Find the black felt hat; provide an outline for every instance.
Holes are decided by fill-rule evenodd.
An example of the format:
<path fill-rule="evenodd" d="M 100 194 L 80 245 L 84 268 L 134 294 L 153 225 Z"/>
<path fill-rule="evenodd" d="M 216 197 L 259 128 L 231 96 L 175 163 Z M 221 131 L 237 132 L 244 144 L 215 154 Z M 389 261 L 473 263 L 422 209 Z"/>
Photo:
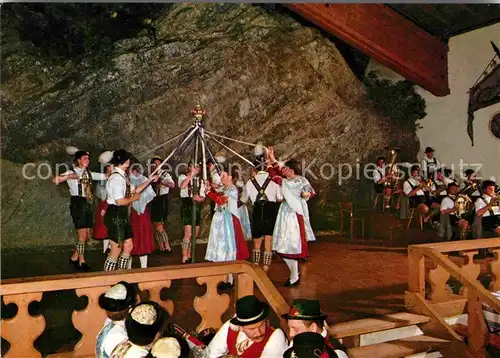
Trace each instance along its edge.
<path fill-rule="evenodd" d="M 430 147 L 426 147 L 425 149 L 425 153 L 430 153 L 436 151 L 434 149 Z"/>
<path fill-rule="evenodd" d="M 327 316 L 320 311 L 320 305 L 319 301 L 315 300 L 301 299 L 295 299 L 292 303 L 289 313 L 284 314 L 280 317 L 290 320 L 309 320 L 311 321 L 324 320 Z"/>
<path fill-rule="evenodd" d="M 118 149 L 113 152 L 113 156 L 110 162 L 111 164 L 116 165 L 121 165 L 127 161 L 128 160 L 132 158 L 132 153 L 129 152 L 123 149 Z"/>
<path fill-rule="evenodd" d="M 459 186 L 456 182 L 452 182 L 448 184 L 447 187 L 449 190 L 451 187 L 455 187 L 453 186 L 457 187 Z"/>
<path fill-rule="evenodd" d="M 132 306 L 136 303 L 136 292 L 133 286 L 127 282 L 121 281 L 112 287 L 105 293 L 100 296 L 98 302 L 101 308 L 107 311 L 114 312 L 118 312 L 127 309 Z"/>
<path fill-rule="evenodd" d="M 267 318 L 269 311 L 269 306 L 267 303 L 260 301 L 257 297 L 253 295 L 249 295 L 241 298 L 236 302 L 236 316 L 231 319 L 230 323 L 240 326 L 245 326 L 257 323 Z"/>
<path fill-rule="evenodd" d="M 135 305 L 126 318 L 125 325 L 129 339 L 133 343 L 140 346 L 145 346 L 151 343 L 162 328 L 165 318 L 165 312 L 161 306 L 157 303 L 152 301 L 146 301 Z"/>
<path fill-rule="evenodd" d="M 283 357 L 286 358 L 324 358 L 335 357 L 337 356 L 333 349 L 329 348 L 326 344 L 325 338 L 321 334 L 312 332 L 305 332 L 295 336 L 293 340 L 293 346 L 284 352 Z"/>

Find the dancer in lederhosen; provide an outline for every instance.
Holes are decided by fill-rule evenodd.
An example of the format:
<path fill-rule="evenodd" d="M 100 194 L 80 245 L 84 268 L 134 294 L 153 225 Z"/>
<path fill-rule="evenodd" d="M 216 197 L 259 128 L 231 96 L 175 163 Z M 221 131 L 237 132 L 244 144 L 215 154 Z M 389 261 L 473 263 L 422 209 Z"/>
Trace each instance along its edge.
<path fill-rule="evenodd" d="M 155 231 L 154 235 L 160 251 L 161 252 L 170 254 L 172 251 L 169 242 L 169 238 L 164 226 L 168 213 L 168 196 L 170 188 L 175 188 L 175 183 L 170 175 L 167 171 L 160 171 L 160 178 L 157 183 L 152 183 L 152 186 L 156 195 L 149 206 L 150 206 L 150 212 Z M 159 157 L 153 157 L 150 162 L 151 164 L 151 173 L 159 166 L 160 166 L 163 160 Z"/>
<path fill-rule="evenodd" d="M 87 271 L 91 270 L 86 262 L 84 256 L 86 243 L 90 237 L 90 231 L 93 227 L 93 217 L 92 202 L 93 198 L 92 189 L 92 180 L 106 180 L 106 174 L 89 171 L 90 157 L 89 152 L 78 150 L 75 147 L 74 160 L 75 165 L 73 169 L 64 173 L 60 176 L 56 176 L 52 181 L 57 185 L 63 182 L 67 182 L 68 184 L 71 197 L 70 206 L 70 212 L 73 222 L 78 234 L 78 240 L 74 251 L 70 259 L 70 263 L 80 270 Z"/>
<path fill-rule="evenodd" d="M 244 181 L 240 177 L 240 172 L 238 168 L 234 168 L 231 174 L 233 183 L 236 187 L 238 191 L 238 205 L 239 217 L 245 238 L 247 240 L 252 240 L 252 235 L 251 226 L 249 216 L 248 209 L 245 202 L 242 201 L 243 198 L 247 196 L 245 192 L 246 190 Z"/>
<path fill-rule="evenodd" d="M 187 176 L 186 174 L 180 174 L 178 178 L 178 182 L 180 190 L 181 202 L 181 213 L 182 223 L 184 226 L 184 235 L 182 243 L 182 263 L 184 264 L 189 263 L 189 259 L 191 258 L 191 246 L 192 224 L 192 210 L 194 205 L 195 210 L 196 222 L 195 234 L 197 239 L 199 234 L 201 219 L 201 204 L 205 198 L 205 184 L 199 177 L 200 167 L 191 163 L 190 163 Z M 196 193 L 193 189 L 196 183 Z"/>
<path fill-rule="evenodd" d="M 239 216 L 238 203 L 238 192 L 236 187 L 233 183 L 232 178 L 226 171 L 221 173 L 222 191 L 216 191 L 206 184 L 207 190 L 207 196 L 216 203 L 215 212 L 212 220 L 205 258 L 206 260 L 214 262 L 220 262 L 238 260 L 246 260 L 249 256 L 249 254 Z M 233 276 L 229 274 L 227 283 L 221 285 L 221 289 L 227 289 L 232 288 L 233 284 Z"/>
<path fill-rule="evenodd" d="M 253 238 L 253 243 L 252 260 L 254 264 L 259 265 L 261 260 L 261 245 L 264 238 L 264 251 L 262 256 L 263 268 L 267 273 L 272 261 L 272 240 L 279 204 L 281 198 L 279 185 L 274 182 L 266 170 L 266 160 L 264 155 L 258 155 L 254 161 L 255 170 L 252 178 L 247 181 L 241 201 L 246 202 L 249 197 L 253 204 L 251 225 Z"/>
<path fill-rule="evenodd" d="M 111 245 L 111 249 L 104 264 L 104 270 L 109 271 L 128 268 L 131 253 L 133 246 L 132 238 L 133 232 L 130 224 L 129 213 L 129 205 L 140 199 L 140 192 L 150 184 L 150 179 L 137 187 L 132 186 L 126 173 L 130 165 L 130 160 L 132 154 L 123 149 L 114 151 L 111 163 L 115 166 L 108 179 L 106 186 L 108 207 L 104 218 L 104 222 L 108 230 L 108 236 Z M 158 180 L 157 176 L 151 180 Z"/>
<path fill-rule="evenodd" d="M 109 249 L 109 243 L 107 229 L 104 223 L 104 216 L 108 206 L 106 199 L 106 180 L 98 182 L 96 186 L 96 196 L 99 200 L 98 204 L 95 211 L 94 221 L 93 238 L 96 240 L 102 240 L 103 244 L 103 253 L 106 254 Z M 104 167 L 104 173 L 108 176 L 110 175 L 113 169 L 112 164 L 106 164 Z"/>
<path fill-rule="evenodd" d="M 300 164 L 294 159 L 288 160 L 283 167 L 280 167 L 275 158 L 273 147 L 268 147 L 268 158 L 271 164 L 268 171 L 273 181 L 280 185 L 282 190 L 282 194 L 285 200 L 280 206 L 273 234 L 273 248 L 284 260 L 290 270 L 290 276 L 284 285 L 288 287 L 296 285 L 300 282 L 300 276 L 298 264 L 298 260 L 307 258 L 307 242 L 316 240 L 310 223 L 307 202 L 315 194 L 314 190 L 309 182 L 305 177 L 301 176 Z"/>
<path fill-rule="evenodd" d="M 141 268 L 147 268 L 148 255 L 152 254 L 154 248 L 153 233 L 153 229 L 151 225 L 151 218 L 148 204 L 154 199 L 156 194 L 151 185 L 148 185 L 141 193 L 140 199 L 132 203 L 131 208 L 130 218 L 133 235 L 133 247 L 131 253 L 132 256 L 139 256 L 140 264 Z M 140 163 L 136 162 L 130 166 L 130 181 L 133 186 L 137 187 L 146 182 L 149 179 L 142 175 Z M 129 260 L 129 269 L 132 265 L 132 260 Z"/>

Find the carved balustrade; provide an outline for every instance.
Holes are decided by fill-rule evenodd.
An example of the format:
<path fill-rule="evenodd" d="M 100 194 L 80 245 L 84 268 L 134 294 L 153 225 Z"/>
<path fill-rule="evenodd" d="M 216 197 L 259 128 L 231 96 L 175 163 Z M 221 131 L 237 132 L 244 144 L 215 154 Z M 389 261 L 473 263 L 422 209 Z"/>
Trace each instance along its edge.
<path fill-rule="evenodd" d="M 408 289 L 405 295 L 407 309 L 416 313 L 430 314 L 435 320 L 435 322 L 446 335 L 458 338 L 454 331 L 445 323 L 444 318 L 467 313 L 468 327 L 468 343 L 470 352 L 475 358 L 484 356 L 485 337 L 487 332 L 483 314 L 482 305 L 487 304 L 496 311 L 500 313 L 500 302 L 490 292 L 500 290 L 500 238 L 493 239 L 479 239 L 467 241 L 447 242 L 431 244 L 413 245 L 408 248 L 409 272 Z M 487 250 L 494 255 L 484 255 Z"/>
<path fill-rule="evenodd" d="M 233 312 L 228 294 L 218 294 L 217 284 L 226 279 L 228 273 L 234 274 L 236 287 L 235 292 L 236 299 L 254 293 L 255 285 L 278 317 L 289 311 L 289 306 L 261 268 L 243 261 L 236 261 L 229 263 L 217 263 L 159 267 L 121 271 L 64 275 L 4 280 L 1 286 L 1 294 L 6 305 L 13 303 L 17 306 L 17 313 L 14 317 L 2 320 L 1 335 L 11 345 L 4 357 L 41 357 L 40 352 L 34 348 L 34 341 L 45 331 L 45 320 L 43 316 L 31 316 L 27 309 L 31 302 L 41 301 L 43 292 L 66 290 L 74 290 L 79 297 L 88 297 L 88 303 L 84 309 L 72 312 L 72 324 L 83 335 L 72 352 L 52 355 L 57 357 L 66 356 L 94 356 L 95 339 L 106 317 L 105 313 L 98 305 L 98 297 L 116 282 L 123 281 L 137 283 L 140 290 L 148 294 L 149 299 L 160 303 L 172 317 L 176 305 L 170 300 L 161 300 L 160 292 L 171 287 L 172 281 L 183 279 L 195 279 L 199 285 L 206 285 L 205 294 L 194 298 L 193 308 L 202 317 L 196 331 L 209 327 L 219 328 L 222 324 L 222 316 L 228 311 Z M 286 328 L 286 321 L 281 320 L 281 327 Z"/>

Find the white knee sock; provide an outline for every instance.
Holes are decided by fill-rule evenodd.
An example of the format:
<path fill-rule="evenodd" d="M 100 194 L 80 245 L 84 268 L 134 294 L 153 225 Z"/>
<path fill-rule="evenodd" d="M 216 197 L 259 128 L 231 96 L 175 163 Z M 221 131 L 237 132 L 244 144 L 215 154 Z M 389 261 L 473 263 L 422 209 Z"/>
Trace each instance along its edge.
<path fill-rule="evenodd" d="M 235 283 L 234 282 L 234 278 L 232 274 L 228 274 L 228 280 L 227 282 L 231 284 Z"/>
<path fill-rule="evenodd" d="M 127 267 L 128 269 L 132 269 L 132 262 L 133 260 L 131 255 L 130 258 L 128 261 Z"/>
<path fill-rule="evenodd" d="M 104 239 L 103 242 L 103 253 L 105 253 L 109 246 L 109 239 Z"/>
<path fill-rule="evenodd" d="M 290 270 L 290 282 L 292 283 L 296 282 L 299 278 L 298 261 L 296 260 L 288 259 L 284 258 L 284 261 Z"/>
<path fill-rule="evenodd" d="M 140 263 L 141 268 L 147 268 L 148 256 L 146 255 L 144 255 L 139 257 Z"/>

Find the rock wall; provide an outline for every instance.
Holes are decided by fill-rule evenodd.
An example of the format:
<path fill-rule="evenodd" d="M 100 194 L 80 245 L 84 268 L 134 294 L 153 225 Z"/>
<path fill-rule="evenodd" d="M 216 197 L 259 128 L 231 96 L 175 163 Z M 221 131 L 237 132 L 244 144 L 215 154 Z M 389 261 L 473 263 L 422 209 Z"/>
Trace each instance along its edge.
<path fill-rule="evenodd" d="M 19 174 L 24 163 L 46 161 L 52 164 L 70 160 L 63 150 L 67 144 L 90 150 L 95 158 L 103 150 L 124 147 L 135 153 L 142 153 L 191 126 L 189 112 L 198 100 L 207 111 L 206 127 L 216 133 L 256 143 L 275 144 L 279 153 L 313 163 L 309 177 L 319 194 L 311 203 L 313 223 L 318 229 L 326 225 L 325 218 L 339 200 L 358 196 L 362 183 L 353 178 L 338 185 L 338 174 L 329 179 L 321 179 L 319 168 L 326 162 L 337 168 L 342 163 L 363 165 L 382 152 L 385 145 L 400 145 L 404 157 L 411 159 L 419 149 L 415 133 L 404 132 L 376 114 L 366 99 L 363 86 L 355 77 L 335 46 L 317 30 L 300 24 L 290 16 L 271 12 L 249 4 L 176 4 L 165 10 L 153 24 L 156 29 L 156 42 L 145 33 L 115 43 L 112 59 L 103 66 L 94 66 L 87 58 L 79 62 L 55 62 L 37 55 L 31 44 L 19 40 L 7 21 L 2 22 L 2 142 L 2 224 L 3 248 L 64 244 L 72 241 L 74 236 L 68 213 L 67 194 L 46 180 L 25 181 Z M 175 239 L 182 237 L 177 208 L 174 203 L 169 225 Z M 231 147 L 251 158 L 251 148 L 240 144 Z M 165 156 L 174 146 L 164 146 L 153 153 Z M 323 167 L 327 178 L 332 167 Z M 214 151 L 222 149 L 214 144 Z"/>

